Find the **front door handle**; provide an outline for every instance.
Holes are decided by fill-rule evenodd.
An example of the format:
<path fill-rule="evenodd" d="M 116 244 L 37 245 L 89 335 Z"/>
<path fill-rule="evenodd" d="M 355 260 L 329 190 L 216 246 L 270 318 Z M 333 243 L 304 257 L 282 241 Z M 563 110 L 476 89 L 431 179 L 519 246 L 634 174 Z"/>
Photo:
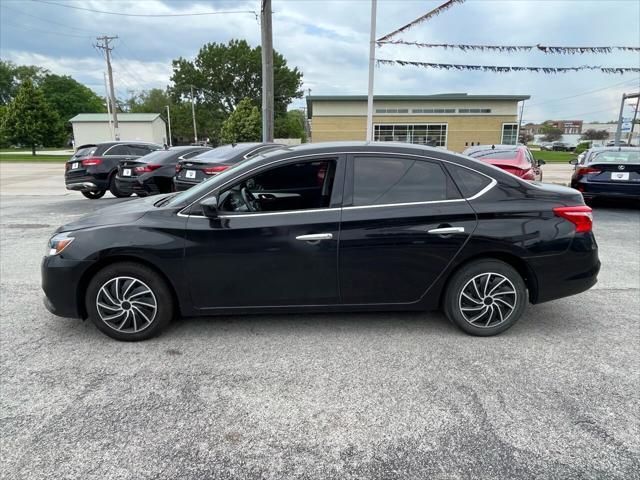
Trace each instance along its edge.
<path fill-rule="evenodd" d="M 334 236 L 330 233 L 322 233 L 318 234 L 314 234 L 302 235 L 296 237 L 296 240 L 305 241 L 312 241 L 331 240 Z"/>
<path fill-rule="evenodd" d="M 429 230 L 428 231 L 427 233 L 431 234 L 444 235 L 456 233 L 464 233 L 465 230 L 464 227 L 440 227 L 442 228 L 437 228 Z"/>

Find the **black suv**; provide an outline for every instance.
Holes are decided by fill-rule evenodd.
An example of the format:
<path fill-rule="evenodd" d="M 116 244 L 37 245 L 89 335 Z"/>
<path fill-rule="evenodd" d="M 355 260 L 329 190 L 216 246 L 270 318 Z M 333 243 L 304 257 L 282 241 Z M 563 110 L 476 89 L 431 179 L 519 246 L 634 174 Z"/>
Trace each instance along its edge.
<path fill-rule="evenodd" d="M 105 142 L 103 143 L 82 145 L 65 165 L 65 182 L 67 190 L 79 190 L 86 198 L 93 199 L 101 198 L 108 190 L 116 197 L 125 197 L 131 195 L 131 192 L 123 192 L 119 190 L 115 182 L 115 176 L 120 160 L 139 158 L 151 152 L 162 149 L 162 145 L 144 142 Z"/>

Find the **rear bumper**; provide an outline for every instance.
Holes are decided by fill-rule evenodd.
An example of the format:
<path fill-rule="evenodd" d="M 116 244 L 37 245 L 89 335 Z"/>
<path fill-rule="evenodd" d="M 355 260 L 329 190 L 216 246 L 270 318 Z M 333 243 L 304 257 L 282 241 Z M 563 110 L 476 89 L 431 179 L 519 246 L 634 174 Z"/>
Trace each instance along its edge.
<path fill-rule="evenodd" d="M 107 190 L 109 187 L 109 181 L 108 176 L 105 178 L 101 178 L 97 176 L 87 175 L 86 176 L 65 178 L 65 185 L 67 190 L 82 191 L 92 191 Z"/>
<path fill-rule="evenodd" d="M 593 234 L 590 232 L 586 234 L 577 234 L 568 250 L 562 254 L 529 258 L 527 260 L 528 266 L 534 271 L 537 287 L 531 299 L 531 303 L 540 303 L 577 294 L 587 290 L 597 283 L 597 278 L 601 265 L 599 258 L 597 245 Z"/>
<path fill-rule="evenodd" d="M 585 198 L 592 198 L 601 197 L 627 199 L 640 199 L 640 183 L 624 183 L 602 182 L 576 181 L 572 181 L 572 187 L 580 191 Z"/>
<path fill-rule="evenodd" d="M 86 316 L 82 306 L 84 302 L 83 295 L 79 288 L 82 277 L 94 262 L 64 259 L 58 255 L 44 257 L 41 266 L 41 272 L 42 288 L 45 294 L 44 303 L 47 310 L 58 316 L 72 318 L 82 318 Z"/>
<path fill-rule="evenodd" d="M 162 193 L 169 193 L 170 189 L 166 189 L 166 184 L 170 183 L 171 179 L 162 183 L 165 187 L 164 189 L 160 188 L 154 177 L 149 178 L 139 177 L 121 177 L 117 176 L 116 181 L 117 187 L 123 192 L 128 194 L 133 193 L 139 196 L 145 196 L 154 195 Z"/>

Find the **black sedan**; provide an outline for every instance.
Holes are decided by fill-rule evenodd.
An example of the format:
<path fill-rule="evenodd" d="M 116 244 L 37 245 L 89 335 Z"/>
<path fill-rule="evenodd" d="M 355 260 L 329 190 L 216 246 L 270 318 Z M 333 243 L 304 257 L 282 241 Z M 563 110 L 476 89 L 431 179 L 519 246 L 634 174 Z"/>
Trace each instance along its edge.
<path fill-rule="evenodd" d="M 121 192 L 134 193 L 140 196 L 144 196 L 170 192 L 174 191 L 173 179 L 178 162 L 189 159 L 212 149 L 211 148 L 196 146 L 178 146 L 163 150 L 159 150 L 140 158 L 134 159 L 125 159 L 120 162 L 116 176 L 116 185 Z"/>
<path fill-rule="evenodd" d="M 177 191 L 183 191 L 197 184 L 218 174 L 239 162 L 268 151 L 282 147 L 280 144 L 268 143 L 256 143 L 248 142 L 221 146 L 190 159 L 179 161 L 175 170 L 174 184 Z"/>
<path fill-rule="evenodd" d="M 41 268 L 47 308 L 58 316 L 90 318 L 103 333 L 120 340 L 142 340 L 156 335 L 176 316 L 278 312 L 416 310 L 443 309 L 449 319 L 467 333 L 483 336 L 498 334 L 517 323 L 527 303 L 539 303 L 583 292 L 595 284 L 600 266 L 590 210 L 578 192 L 570 188 L 524 181 L 496 167 L 439 149 L 413 145 L 356 142 L 305 145 L 273 151 L 241 163 L 185 192 L 130 201 L 59 228 L 51 240 Z"/>
<path fill-rule="evenodd" d="M 157 144 L 142 142 L 105 142 L 103 143 L 83 145 L 79 147 L 75 153 L 65 164 L 65 183 L 68 190 L 80 191 L 86 198 L 93 199 L 102 198 L 108 189 L 115 197 L 125 197 L 130 196 L 132 192 L 124 192 L 118 189 L 116 182 L 116 173 L 120 160 L 136 159 L 163 148 Z"/>
<path fill-rule="evenodd" d="M 580 162 L 576 159 L 570 162 L 575 165 L 570 185 L 581 192 L 586 200 L 590 200 L 598 198 L 616 198 L 628 200 L 640 200 L 640 147 L 599 147 L 588 150 Z"/>

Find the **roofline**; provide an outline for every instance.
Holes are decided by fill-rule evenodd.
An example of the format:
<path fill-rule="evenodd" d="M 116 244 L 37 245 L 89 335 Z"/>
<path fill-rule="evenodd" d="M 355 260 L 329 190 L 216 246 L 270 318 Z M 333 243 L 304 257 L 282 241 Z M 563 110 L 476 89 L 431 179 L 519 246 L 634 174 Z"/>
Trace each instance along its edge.
<path fill-rule="evenodd" d="M 160 117 L 162 120 L 162 115 L 159 113 L 118 113 L 118 122 L 142 122 L 153 121 Z M 80 113 L 68 120 L 70 123 L 77 122 L 98 122 L 109 121 L 110 117 L 108 113 Z M 129 120 L 127 115 L 154 115 L 145 120 Z M 77 119 L 77 117 L 86 116 L 94 116 L 93 118 Z M 96 116 L 105 116 L 104 118 Z"/>
<path fill-rule="evenodd" d="M 519 101 L 531 99 L 531 95 L 469 95 L 465 93 L 449 93 L 447 94 L 421 95 L 374 95 L 373 100 L 376 101 Z M 326 101 L 351 101 L 366 102 L 369 98 L 365 95 L 310 95 L 306 97 L 308 117 L 311 118 L 312 114 L 312 103 Z"/>

